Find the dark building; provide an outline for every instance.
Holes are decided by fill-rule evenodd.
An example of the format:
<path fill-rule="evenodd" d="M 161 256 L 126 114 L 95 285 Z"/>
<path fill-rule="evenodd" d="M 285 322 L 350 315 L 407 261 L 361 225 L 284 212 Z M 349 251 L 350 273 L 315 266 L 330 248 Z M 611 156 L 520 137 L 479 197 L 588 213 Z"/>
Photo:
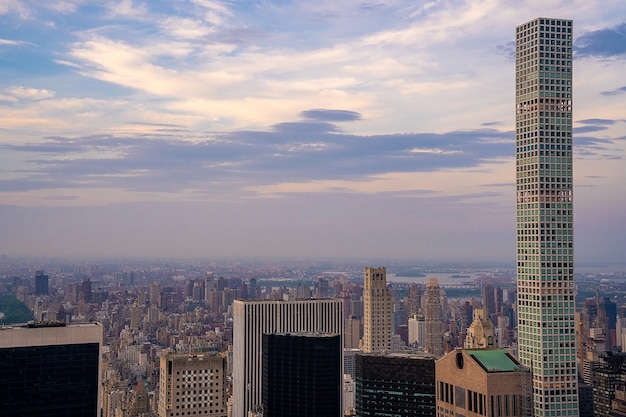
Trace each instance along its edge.
<path fill-rule="evenodd" d="M 593 390 L 592 386 L 586 383 L 583 379 L 579 377 L 578 384 L 579 411 L 579 417 L 593 417 Z"/>
<path fill-rule="evenodd" d="M 495 315 L 496 311 L 496 307 L 494 287 L 488 284 L 483 286 L 482 291 L 482 301 L 483 309 L 485 309 L 488 317 L 491 319 L 493 315 Z"/>
<path fill-rule="evenodd" d="M 42 271 L 36 271 L 35 276 L 35 295 L 49 295 L 49 276 Z"/>
<path fill-rule="evenodd" d="M 604 362 L 599 362 L 592 365 L 591 377 L 593 390 L 593 413 L 594 417 L 603 417 L 607 416 L 611 410 L 611 405 L 615 397 L 615 391 L 626 383 L 626 353 L 622 352 L 606 352 L 600 356 Z"/>
<path fill-rule="evenodd" d="M 618 344 L 616 337 L 617 304 L 613 302 L 608 297 L 604 297 L 598 306 L 598 325 L 604 330 L 607 349 L 611 349 Z"/>
<path fill-rule="evenodd" d="M 92 302 L 92 289 L 91 282 L 89 278 L 88 278 L 84 281 L 82 281 L 81 286 L 81 291 L 85 302 L 88 303 Z"/>
<path fill-rule="evenodd" d="M 342 393 L 342 343 L 340 335 L 331 334 L 296 333 L 298 334 L 264 334 L 262 344 L 263 348 L 262 396 L 264 417 L 339 417 L 343 415 Z"/>
<path fill-rule="evenodd" d="M 99 413 L 100 359 L 100 348 L 102 341 L 102 326 L 98 324 L 70 325 L 34 325 L 0 329 L 0 416 L 31 417 L 97 417 Z"/>
<path fill-rule="evenodd" d="M 395 354 L 361 354 L 356 356 L 356 415 L 361 417 L 374 416 L 402 417 L 406 416 L 421 417 L 430 417 L 435 416 L 435 359 L 430 356 L 421 356 L 393 353 Z"/>

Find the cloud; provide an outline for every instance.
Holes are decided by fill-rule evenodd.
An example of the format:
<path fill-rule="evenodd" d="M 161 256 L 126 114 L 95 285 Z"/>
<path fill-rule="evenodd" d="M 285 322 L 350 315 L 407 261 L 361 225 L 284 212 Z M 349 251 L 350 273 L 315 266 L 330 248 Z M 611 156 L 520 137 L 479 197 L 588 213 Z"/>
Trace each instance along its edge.
<path fill-rule="evenodd" d="M 626 86 L 624 86 L 613 90 L 605 91 L 604 91 L 599 94 L 606 96 L 614 96 L 624 94 L 626 93 Z"/>
<path fill-rule="evenodd" d="M 26 41 L 18 40 L 13 40 L 0 38 L 0 46 L 4 45 L 5 46 L 15 46 L 28 45 L 33 46 L 35 45 L 31 43 Z"/>
<path fill-rule="evenodd" d="M 30 88 L 19 86 L 12 86 L 10 87 L 0 87 L 0 101 L 4 101 L 15 102 L 21 100 L 41 100 L 51 98 L 55 96 L 55 92 L 50 90 L 44 89 L 40 89 Z"/>
<path fill-rule="evenodd" d="M 582 127 L 578 127 L 573 129 L 573 130 L 575 134 L 588 133 L 600 131 L 607 130 L 607 126 L 584 126 Z"/>
<path fill-rule="evenodd" d="M 611 27 L 588 32 L 578 37 L 574 45 L 576 57 L 601 57 L 605 58 L 614 57 L 626 54 L 626 22 Z"/>
<path fill-rule="evenodd" d="M 578 123 L 590 125 L 601 126 L 613 125 L 617 122 L 616 120 L 606 119 L 595 118 L 591 119 L 586 119 L 577 121 Z"/>
<path fill-rule="evenodd" d="M 371 135 L 355 135 L 343 133 L 334 123 L 310 119 L 306 121 L 285 122 L 274 125 L 270 131 L 243 131 L 197 134 L 190 140 L 189 131 L 170 124 L 133 122 L 129 125 L 154 129 L 143 133 L 130 131 L 125 134 L 103 134 L 74 137 L 52 136 L 40 143 L 0 145 L 3 150 L 24 160 L 14 178 L 0 181 L 0 190 L 7 191 L 74 188 L 111 188 L 141 192 L 181 192 L 194 189 L 203 194 L 227 188 L 238 189 L 245 194 L 254 189 L 284 182 L 288 178 L 296 183 L 322 181 L 364 181 L 393 173 L 430 172 L 447 169 L 471 169 L 489 161 L 510 157 L 513 150 L 510 133 L 491 129 L 453 131 L 441 134 L 419 133 Z M 321 119 L 355 120 L 359 115 L 354 111 L 331 111 L 300 112 Z"/>
<path fill-rule="evenodd" d="M 361 119 L 361 114 L 352 111 L 342 110 L 314 109 L 300 112 L 301 116 L 307 119 L 322 121 L 336 122 L 345 121 L 353 121 Z"/>
<path fill-rule="evenodd" d="M 31 16 L 31 12 L 28 8 L 23 1 L 17 0 L 0 0 L 0 16 L 5 15 L 11 14 L 15 14 L 22 19 L 27 19 Z"/>

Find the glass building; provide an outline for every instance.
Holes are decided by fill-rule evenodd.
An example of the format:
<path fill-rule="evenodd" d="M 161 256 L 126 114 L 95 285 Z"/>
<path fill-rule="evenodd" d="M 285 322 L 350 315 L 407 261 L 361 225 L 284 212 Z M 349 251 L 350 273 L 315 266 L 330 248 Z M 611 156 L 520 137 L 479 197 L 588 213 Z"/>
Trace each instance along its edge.
<path fill-rule="evenodd" d="M 573 247 L 572 122 L 572 20 L 538 18 L 516 27 L 516 200 L 518 316 L 518 346 L 521 363 L 532 368 L 534 416 L 579 416 L 577 384 L 575 325 L 575 293 Z"/>
<path fill-rule="evenodd" d="M 262 392 L 264 417 L 339 417 L 343 416 L 342 393 L 343 376 L 341 372 L 342 350 L 341 334 L 302 333 L 290 334 L 263 334 L 263 381 Z"/>
<path fill-rule="evenodd" d="M 360 417 L 375 416 L 402 417 L 431 417 L 436 415 L 435 378 L 435 357 L 425 354 L 417 355 L 394 353 L 390 354 L 371 353 L 356 355 L 356 416 Z"/>
<path fill-rule="evenodd" d="M 99 417 L 100 357 L 102 338 L 102 327 L 99 323 L 66 326 L 59 324 L 46 325 L 40 324 L 0 329 L 0 415 L 5 416 L 36 417 Z"/>

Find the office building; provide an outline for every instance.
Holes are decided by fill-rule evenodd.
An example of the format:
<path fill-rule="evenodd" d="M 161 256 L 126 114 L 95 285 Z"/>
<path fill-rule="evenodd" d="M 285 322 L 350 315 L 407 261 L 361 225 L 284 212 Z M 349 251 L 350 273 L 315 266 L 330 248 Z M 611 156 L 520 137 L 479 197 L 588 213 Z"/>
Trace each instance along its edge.
<path fill-rule="evenodd" d="M 436 397 L 437 417 L 463 416 L 470 417 L 532 417 L 532 385 L 530 369 L 522 366 L 516 359 L 503 349 L 485 349 L 471 350 L 457 348 L 438 360 L 435 365 L 436 373 Z"/>
<path fill-rule="evenodd" d="M 364 273 L 363 302 L 364 300 L 363 331 L 362 350 L 365 352 L 372 352 L 391 351 L 392 345 L 392 334 L 393 305 L 392 298 L 388 291 L 386 279 L 386 268 L 383 267 L 377 268 L 366 267 Z"/>
<path fill-rule="evenodd" d="M 263 366 L 262 379 L 263 417 L 290 417 L 296 415 L 300 417 L 343 417 L 342 393 L 343 387 L 341 334 L 296 333 L 286 334 L 263 334 Z"/>
<path fill-rule="evenodd" d="M 49 276 L 42 271 L 36 271 L 35 276 L 35 295 L 49 295 Z"/>
<path fill-rule="evenodd" d="M 552 416 L 578 416 L 575 323 L 575 294 L 573 246 L 572 125 L 572 20 L 538 18 L 516 27 L 516 176 L 517 244 L 518 352 L 522 364 L 532 367 L 534 393 L 534 413 L 535 417 Z"/>
<path fill-rule="evenodd" d="M 248 417 L 249 412 L 256 412 L 262 410 L 262 370 L 263 334 L 314 332 L 322 334 L 339 334 L 343 339 L 343 301 L 339 299 L 310 299 L 306 300 L 283 301 L 275 300 L 235 300 L 233 304 L 233 400 L 232 417 Z"/>
<path fill-rule="evenodd" d="M 430 355 L 415 355 L 396 353 L 387 354 L 381 353 L 365 353 L 356 356 L 356 415 L 360 417 L 378 416 L 409 417 L 431 417 L 435 415 L 435 359 Z"/>
<path fill-rule="evenodd" d="M 485 311 L 488 318 L 490 318 L 496 314 L 496 302 L 494 288 L 492 285 L 487 284 L 483 286 L 481 291 L 482 297 L 482 306 Z"/>
<path fill-rule="evenodd" d="M 223 417 L 227 416 L 226 379 L 226 360 L 225 356 L 215 353 L 190 354 L 170 353 L 164 352 L 160 359 L 160 369 L 158 411 L 159 417 L 167 417 L 207 415 L 218 417 Z"/>
<path fill-rule="evenodd" d="M 415 315 L 408 319 L 408 345 L 412 347 L 424 347 L 426 339 L 426 324 L 425 319 L 423 315 Z"/>
<path fill-rule="evenodd" d="M 344 332 L 344 348 L 349 349 L 355 349 L 359 348 L 360 344 L 360 336 L 361 320 L 353 316 L 350 316 L 345 319 Z M 344 314 L 345 312 L 345 306 L 346 302 L 344 298 Z"/>
<path fill-rule="evenodd" d="M 100 413 L 100 360 L 103 332 L 102 327 L 99 323 L 68 325 L 57 323 L 53 324 L 32 324 L 19 327 L 0 327 L 0 415 L 28 417 L 98 417 Z"/>
<path fill-rule="evenodd" d="M 442 309 L 441 294 L 439 284 L 437 278 L 428 278 L 426 286 L 424 305 L 425 317 L 425 351 L 431 354 L 438 358 L 444 353 L 443 346 L 442 317 Z"/>
<path fill-rule="evenodd" d="M 608 416 L 612 406 L 612 401 L 615 399 L 616 391 L 623 388 L 626 383 L 626 353 L 609 351 L 599 355 L 599 361 L 594 361 L 591 365 L 591 383 L 593 395 L 593 416 L 600 417 Z"/>

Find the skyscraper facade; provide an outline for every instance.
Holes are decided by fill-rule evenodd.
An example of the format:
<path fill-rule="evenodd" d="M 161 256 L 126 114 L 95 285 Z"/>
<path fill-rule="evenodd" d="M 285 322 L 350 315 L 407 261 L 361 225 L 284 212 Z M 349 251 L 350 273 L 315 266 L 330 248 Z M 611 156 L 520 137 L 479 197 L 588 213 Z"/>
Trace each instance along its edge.
<path fill-rule="evenodd" d="M 342 401 L 343 379 L 341 361 L 342 353 L 341 336 L 337 334 L 322 334 L 306 333 L 263 334 L 263 378 L 262 392 L 264 417 L 340 417 L 344 415 Z"/>
<path fill-rule="evenodd" d="M 262 412 L 262 370 L 263 334 L 311 332 L 339 335 L 343 338 L 343 299 L 310 299 L 308 300 L 283 301 L 271 300 L 235 300 L 233 304 L 233 396 L 232 417 L 248 417 L 249 412 Z"/>
<path fill-rule="evenodd" d="M 426 354 L 419 355 L 396 353 L 387 354 L 379 353 L 371 353 L 356 355 L 356 417 L 388 416 L 401 417 L 435 417 L 435 358 Z"/>
<path fill-rule="evenodd" d="M 100 360 L 103 330 L 99 323 L 73 325 L 55 324 L 34 324 L 16 327 L 0 327 L 0 415 L 7 416 L 38 417 L 43 416 L 56 417 L 96 417 L 100 415 Z"/>
<path fill-rule="evenodd" d="M 516 27 L 516 173 L 518 328 L 518 348 L 521 362 L 533 369 L 534 416 L 578 416 L 575 326 L 575 287 L 573 267 L 572 114 L 572 20 L 538 18 Z"/>
<path fill-rule="evenodd" d="M 442 309 L 441 296 L 439 284 L 437 278 L 429 278 L 427 281 L 425 295 L 425 351 L 438 358 L 444 353 L 443 347 L 442 316 Z"/>
<path fill-rule="evenodd" d="M 35 278 L 35 295 L 49 295 L 49 276 L 42 271 L 36 271 Z"/>
<path fill-rule="evenodd" d="M 364 271 L 364 283 L 363 296 L 364 304 L 363 327 L 363 335 L 362 350 L 365 352 L 378 352 L 385 351 L 390 352 L 392 347 L 392 334 L 393 303 L 392 298 L 388 291 L 386 279 L 386 268 L 383 267 L 377 268 L 366 267 Z"/>
<path fill-rule="evenodd" d="M 160 365 L 158 411 L 159 417 L 166 417 L 200 415 L 209 415 L 217 417 L 223 417 L 227 416 L 226 391 L 226 357 L 215 353 L 203 353 L 199 354 L 183 353 L 164 353 L 160 359 Z"/>

